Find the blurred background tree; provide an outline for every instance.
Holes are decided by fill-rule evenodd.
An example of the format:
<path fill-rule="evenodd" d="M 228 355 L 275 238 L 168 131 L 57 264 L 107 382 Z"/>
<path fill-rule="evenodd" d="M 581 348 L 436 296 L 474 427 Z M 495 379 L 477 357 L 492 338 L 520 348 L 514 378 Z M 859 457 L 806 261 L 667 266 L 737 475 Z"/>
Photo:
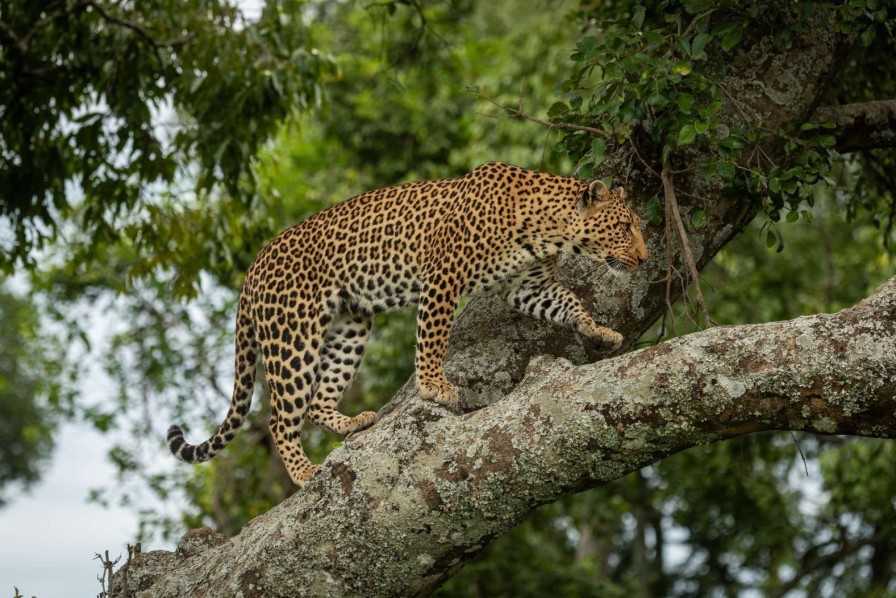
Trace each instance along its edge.
<path fill-rule="evenodd" d="M 585 53 L 599 51 L 596 31 L 660 31 L 686 38 L 689 15 L 715 10 L 700 2 L 548 2 L 544 0 L 333 2 L 268 1 L 256 19 L 229 2 L 134 3 L 76 0 L 10 1 L 0 9 L 0 190 L 0 266 L 26 267 L 34 305 L 0 294 L 4 325 L 12 327 L 0 337 L 0 409 L 24 448 L 3 454 L 1 476 L 32 482 L 50 449 L 54 418 L 75 415 L 117 440 L 109 456 L 120 472 L 114 488 L 97 488 L 93 500 L 122 502 L 140 510 L 143 538 L 173 537 L 187 528 L 206 524 L 229 535 L 294 491 L 267 436 L 267 400 L 258 384 L 252 417 L 227 451 L 205 466 L 191 468 L 173 464 L 163 446 L 164 430 L 174 420 L 193 424 L 191 437 L 202 437 L 224 411 L 230 396 L 234 302 L 243 271 L 265 240 L 303 217 L 361 191 L 415 179 L 454 176 L 492 158 L 561 174 L 598 164 L 596 150 L 554 130 L 514 121 L 466 90 L 472 85 L 503 104 L 572 119 L 590 106 L 575 103 Z M 612 484 L 546 506 L 491 546 L 440 590 L 442 595 L 731 595 L 752 590 L 763 594 L 890 595 L 896 593 L 896 483 L 892 442 L 768 434 L 692 449 Z M 894 156 L 880 150 L 834 158 L 827 184 L 812 185 L 796 210 L 774 204 L 702 273 L 710 312 L 720 324 L 769 321 L 851 306 L 893 273 Z M 831 87 L 829 104 L 896 96 L 893 8 L 864 0 L 838 6 L 807 2 L 791 9 L 829 10 L 862 37 L 862 50 L 845 55 L 842 76 Z M 414 310 L 378 317 L 359 377 L 344 402 L 349 413 L 379 407 L 413 372 Z M 113 382 L 116 396 L 59 399 L 73 363 L 89 354 Z M 25 336 L 40 328 L 54 333 L 61 351 L 44 378 L 28 360 Z M 693 329 L 686 305 L 676 304 L 664 323 L 641 338 L 646 343 Z M 312 457 L 320 461 L 341 439 L 309 426 L 304 443 Z M 759 2 L 724 2 L 717 9 L 766 26 Z M 722 31 L 722 43 L 737 43 L 744 28 Z"/>
<path fill-rule="evenodd" d="M 60 351 L 60 347 L 49 344 L 47 338 L 41 335 L 37 310 L 21 295 L 0 284 L 0 439 L 0 507 L 6 504 L 10 496 L 19 490 L 26 489 L 38 479 L 54 448 L 53 435 L 58 416 L 68 411 L 69 398 L 58 381 L 65 377 L 56 369 L 60 364 L 57 358 L 43 356 Z"/>

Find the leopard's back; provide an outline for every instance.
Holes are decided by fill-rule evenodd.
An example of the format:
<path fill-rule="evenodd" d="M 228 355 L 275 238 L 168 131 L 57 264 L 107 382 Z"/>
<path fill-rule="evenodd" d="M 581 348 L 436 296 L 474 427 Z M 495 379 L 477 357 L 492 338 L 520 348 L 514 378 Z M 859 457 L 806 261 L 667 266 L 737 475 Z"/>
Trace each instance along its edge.
<path fill-rule="evenodd" d="M 277 236 L 257 257 L 249 271 L 254 299 L 264 301 L 267 294 L 289 293 L 292 285 L 298 292 L 321 296 L 321 301 L 339 302 L 338 307 L 362 313 L 372 313 L 399 308 L 415 302 L 419 296 L 421 268 L 433 231 L 446 213 L 457 207 L 458 197 L 465 183 L 463 178 L 409 183 L 373 191 L 346 200 L 312 216 Z"/>

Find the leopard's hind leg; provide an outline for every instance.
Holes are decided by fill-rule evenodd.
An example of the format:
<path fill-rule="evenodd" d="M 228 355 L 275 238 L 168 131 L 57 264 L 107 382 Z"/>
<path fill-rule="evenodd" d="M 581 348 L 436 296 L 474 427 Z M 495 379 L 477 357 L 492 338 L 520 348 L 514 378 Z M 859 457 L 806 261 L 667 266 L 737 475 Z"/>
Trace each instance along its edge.
<path fill-rule="evenodd" d="M 321 349 L 323 345 L 323 326 L 319 317 L 299 321 L 288 317 L 282 326 L 272 321 L 261 327 L 264 331 L 261 343 L 266 379 L 270 394 L 271 408 L 270 431 L 286 468 L 294 482 L 302 487 L 319 467 L 310 462 L 302 447 L 300 434 L 304 416 L 316 385 Z"/>
<path fill-rule="evenodd" d="M 371 316 L 366 314 L 356 314 L 344 312 L 335 317 L 328 325 L 321 353 L 321 359 L 317 389 L 306 413 L 306 417 L 313 423 L 326 428 L 339 435 L 343 435 L 367 428 L 376 422 L 376 413 L 367 411 L 353 417 L 340 413 L 337 409 L 337 405 L 354 378 L 368 340 L 371 326 Z"/>

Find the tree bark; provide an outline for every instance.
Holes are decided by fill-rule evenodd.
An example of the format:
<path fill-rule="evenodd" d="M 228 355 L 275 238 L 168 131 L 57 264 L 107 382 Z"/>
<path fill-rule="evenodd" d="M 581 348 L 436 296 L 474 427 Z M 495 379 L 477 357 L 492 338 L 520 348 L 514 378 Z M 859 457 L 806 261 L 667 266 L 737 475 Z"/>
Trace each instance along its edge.
<path fill-rule="evenodd" d="M 896 147 L 896 100 L 880 100 L 837 106 L 820 107 L 813 116 L 812 120 L 820 123 L 831 122 L 835 127 L 831 132 L 837 140 L 835 148 L 838 152 L 845 153 L 865 150 Z"/>
<path fill-rule="evenodd" d="M 684 449 L 748 433 L 769 430 L 801 430 L 819 433 L 896 438 L 896 277 L 859 305 L 832 315 L 818 315 L 777 323 L 715 328 L 601 362 L 576 367 L 564 359 L 542 356 L 531 362 L 521 383 L 503 400 L 460 417 L 417 397 L 409 397 L 374 427 L 346 440 L 304 490 L 250 523 L 235 537 L 206 551 L 181 549 L 182 557 L 151 552 L 136 559 L 129 574 L 133 581 L 143 561 L 165 563 L 164 574 L 144 595 L 153 597 L 216 596 L 420 595 L 428 593 L 537 506 L 617 478 Z"/>
<path fill-rule="evenodd" d="M 689 447 L 752 432 L 783 429 L 896 438 L 896 281 L 890 281 L 872 298 L 844 312 L 764 325 L 718 328 L 588 365 L 600 355 L 587 352 L 573 334 L 515 312 L 494 297 L 475 298 L 454 325 L 447 369 L 468 412 L 460 417 L 417 397 L 411 382 L 386 406 L 376 426 L 346 440 L 303 490 L 247 525 L 229 541 L 208 531 L 188 533 L 177 553 L 147 552 L 127 566 L 132 589 L 151 597 L 198 596 L 409 595 L 429 593 L 496 538 L 541 504 L 609 481 Z M 811 117 L 848 44 L 821 18 L 816 26 L 801 27 L 788 46 L 777 47 L 771 32 L 749 32 L 733 52 L 718 58 L 727 62 L 725 118 L 748 128 L 758 122 L 770 130 Z M 616 278 L 585 259 L 564 259 L 559 276 L 605 324 L 624 334 L 626 351 L 665 309 L 667 257 L 662 225 L 644 230 L 652 259 L 632 277 Z M 757 203 L 685 171 L 673 181 L 695 261 L 700 269 L 759 211 Z M 643 166 L 621 153 L 605 165 L 625 186 L 634 208 L 641 213 L 660 187 L 655 158 Z M 695 231 L 689 215 L 704 210 L 706 222 Z M 781 149 L 772 142 L 763 151 L 784 163 Z M 675 284 L 671 300 L 681 293 Z"/>

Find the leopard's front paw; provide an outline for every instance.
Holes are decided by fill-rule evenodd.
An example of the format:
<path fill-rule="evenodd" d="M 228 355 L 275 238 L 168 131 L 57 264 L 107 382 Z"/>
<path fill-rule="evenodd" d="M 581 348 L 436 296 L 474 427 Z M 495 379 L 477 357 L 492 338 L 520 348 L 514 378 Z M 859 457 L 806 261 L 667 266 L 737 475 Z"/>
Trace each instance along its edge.
<path fill-rule="evenodd" d="M 619 349 L 623 341 L 623 337 L 620 333 L 608 328 L 603 328 L 603 331 L 600 336 L 601 343 L 613 350 Z"/>
<path fill-rule="evenodd" d="M 609 328 L 596 325 L 592 327 L 584 327 L 579 330 L 586 338 L 598 348 L 608 350 L 617 350 L 621 345 L 624 337 L 619 333 Z"/>
<path fill-rule="evenodd" d="M 420 378 L 418 375 L 418 387 L 420 395 L 425 399 L 432 400 L 451 409 L 456 410 L 458 405 L 458 394 L 456 388 L 445 378 Z"/>
<path fill-rule="evenodd" d="M 365 411 L 351 418 L 351 432 L 357 432 L 368 428 L 377 422 L 377 413 L 370 411 Z"/>

